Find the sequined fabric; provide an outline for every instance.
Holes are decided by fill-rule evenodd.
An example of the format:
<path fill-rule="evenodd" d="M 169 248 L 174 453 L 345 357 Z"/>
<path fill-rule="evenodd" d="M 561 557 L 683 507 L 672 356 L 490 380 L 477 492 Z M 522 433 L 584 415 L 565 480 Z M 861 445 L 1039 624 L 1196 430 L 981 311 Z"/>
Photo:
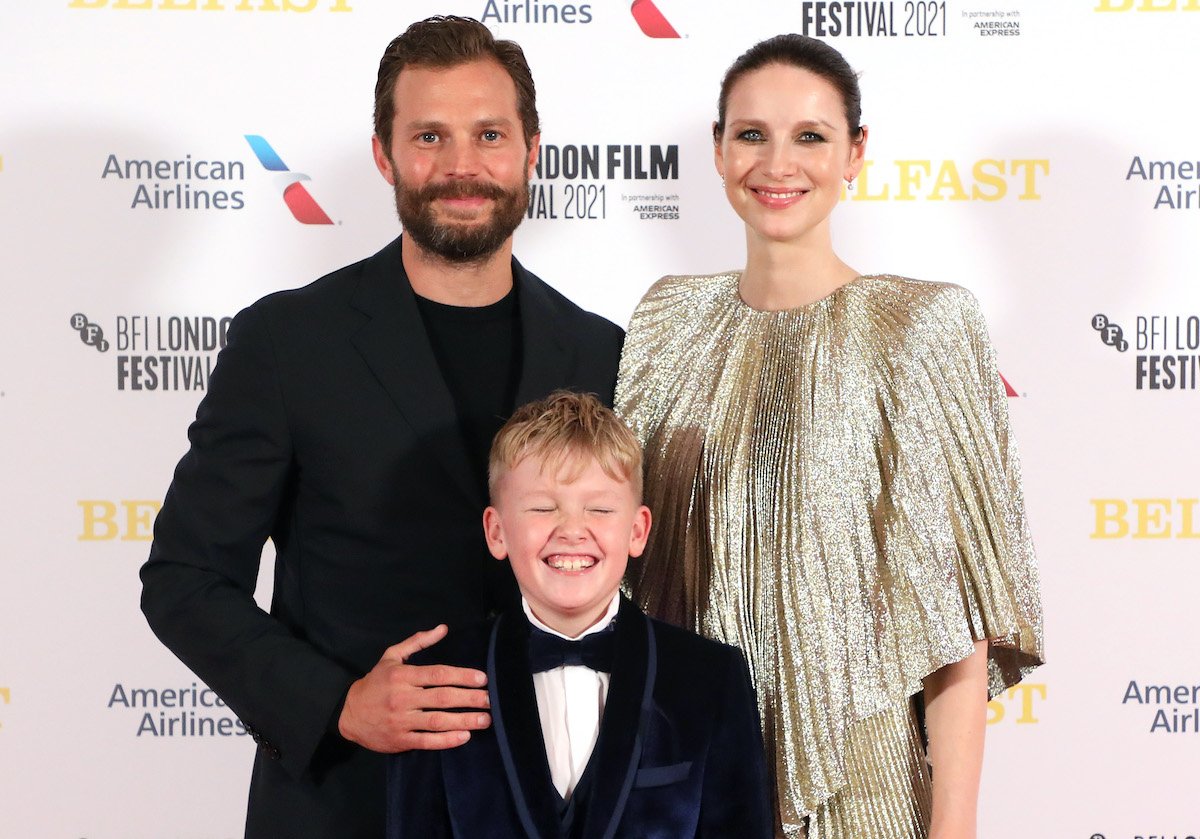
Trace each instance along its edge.
<path fill-rule="evenodd" d="M 925 675 L 971 654 L 974 640 L 989 638 L 989 690 L 993 696 L 1042 663 L 1042 628 L 1037 573 L 1024 511 L 1018 462 L 1010 440 L 1006 399 L 981 315 L 971 294 L 960 287 L 885 276 L 859 277 L 809 307 L 776 312 L 755 311 L 739 300 L 737 274 L 663 278 L 645 296 L 631 320 L 618 382 L 617 406 L 646 448 L 646 502 L 655 514 L 650 543 L 642 559 L 631 562 L 626 586 L 650 614 L 743 648 L 754 673 L 783 832 L 789 836 L 852 837 L 922 837 L 928 825 L 928 774 L 909 730 L 886 722 L 903 718 Z"/>

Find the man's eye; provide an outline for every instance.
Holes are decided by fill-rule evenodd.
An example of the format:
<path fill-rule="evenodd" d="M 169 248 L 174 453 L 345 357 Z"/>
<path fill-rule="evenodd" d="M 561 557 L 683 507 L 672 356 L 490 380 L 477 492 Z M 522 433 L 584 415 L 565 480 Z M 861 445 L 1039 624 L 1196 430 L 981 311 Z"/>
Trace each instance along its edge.
<path fill-rule="evenodd" d="M 495 130 L 488 130 L 483 132 L 482 137 L 485 141 L 491 142 L 495 142 L 501 139 L 502 136 L 500 132 Z"/>
<path fill-rule="evenodd" d="M 435 143 L 439 139 L 437 134 L 434 132 L 423 132 L 418 135 L 418 140 L 423 143 Z"/>

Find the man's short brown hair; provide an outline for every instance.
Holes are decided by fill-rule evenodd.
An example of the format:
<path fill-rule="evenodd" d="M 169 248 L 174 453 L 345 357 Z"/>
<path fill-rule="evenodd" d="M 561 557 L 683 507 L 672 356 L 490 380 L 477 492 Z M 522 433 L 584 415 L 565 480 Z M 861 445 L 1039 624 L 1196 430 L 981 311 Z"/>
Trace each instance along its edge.
<path fill-rule="evenodd" d="M 569 465 L 582 472 L 589 457 L 596 460 L 607 475 L 615 480 L 629 482 L 639 504 L 642 496 L 642 449 L 632 431 L 612 410 L 606 407 L 593 395 L 558 390 L 544 399 L 527 404 L 518 409 L 496 435 L 491 450 L 488 469 L 489 490 L 494 500 L 497 483 L 504 473 L 514 468 L 528 456 L 542 458 L 543 468 L 560 469 Z"/>
<path fill-rule="evenodd" d="M 484 24 L 470 18 L 455 16 L 434 16 L 412 24 L 388 45 L 380 62 L 375 93 L 374 127 L 386 153 L 390 155 L 393 122 L 395 111 L 394 90 L 401 71 L 408 66 L 447 68 L 478 60 L 494 60 L 509 74 L 516 88 L 518 113 L 521 121 L 526 147 L 531 148 L 533 138 L 539 131 L 535 86 L 522 49 L 515 41 L 497 40 Z"/>

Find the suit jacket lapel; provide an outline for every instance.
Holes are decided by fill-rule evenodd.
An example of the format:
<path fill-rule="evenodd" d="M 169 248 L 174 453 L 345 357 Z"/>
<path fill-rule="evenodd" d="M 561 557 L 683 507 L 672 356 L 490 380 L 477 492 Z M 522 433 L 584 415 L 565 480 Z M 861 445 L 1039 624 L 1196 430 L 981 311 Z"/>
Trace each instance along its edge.
<path fill-rule="evenodd" d="M 558 813 L 558 800 L 549 770 L 527 652 L 529 625 L 522 615 L 509 612 L 498 619 L 492 633 L 487 658 L 488 686 L 494 727 L 502 762 L 520 822 L 529 839 L 548 839 L 561 835 L 561 824 Z"/>
<path fill-rule="evenodd" d="M 442 376 L 427 335 L 401 260 L 400 239 L 396 239 L 364 264 L 361 284 L 352 298 L 352 305 L 370 318 L 351 339 L 375 376 L 424 446 L 434 454 L 471 502 L 483 508 L 483 500 L 464 447 L 453 400 Z"/>
<path fill-rule="evenodd" d="M 656 651 L 652 625 L 643 613 L 623 596 L 615 628 L 617 653 L 599 733 L 589 764 L 592 788 L 583 835 L 587 839 L 610 839 L 616 834 L 641 757 L 643 727 L 651 706 L 656 672 Z"/>
<path fill-rule="evenodd" d="M 568 380 L 567 374 L 573 360 L 570 344 L 562 334 L 560 315 L 545 284 L 530 273 L 514 258 L 512 262 L 514 282 L 517 286 L 522 335 L 522 361 L 515 405 L 519 406 L 542 397 Z"/>

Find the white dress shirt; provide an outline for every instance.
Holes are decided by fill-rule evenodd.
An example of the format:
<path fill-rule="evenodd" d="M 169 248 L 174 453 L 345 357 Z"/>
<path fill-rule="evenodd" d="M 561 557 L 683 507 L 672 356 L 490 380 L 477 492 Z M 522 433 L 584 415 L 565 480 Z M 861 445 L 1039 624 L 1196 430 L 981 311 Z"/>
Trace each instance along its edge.
<path fill-rule="evenodd" d="M 565 799 L 569 798 L 580 780 L 596 741 L 612 675 L 579 666 L 561 666 L 533 675 L 538 711 L 552 779 L 559 794 Z M 575 640 L 605 629 L 616 616 L 619 606 L 619 593 L 614 596 L 605 613 L 597 623 L 573 638 L 547 626 L 535 616 L 526 600 L 522 596 L 522 607 L 532 626 L 562 638 Z"/>

